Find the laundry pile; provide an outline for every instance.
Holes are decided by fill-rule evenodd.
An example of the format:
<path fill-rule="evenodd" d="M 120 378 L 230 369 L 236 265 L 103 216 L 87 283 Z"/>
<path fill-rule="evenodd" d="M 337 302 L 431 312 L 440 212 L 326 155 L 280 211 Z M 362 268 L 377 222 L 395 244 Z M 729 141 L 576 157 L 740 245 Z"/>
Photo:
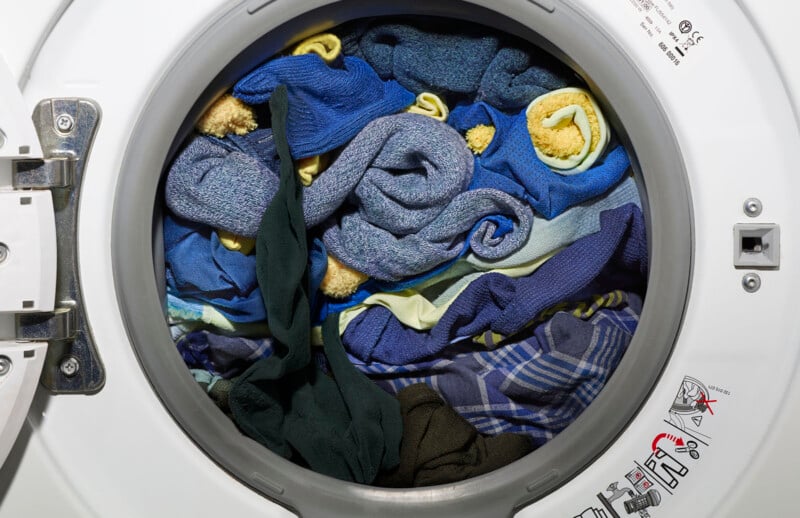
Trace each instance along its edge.
<path fill-rule="evenodd" d="M 178 351 L 201 387 L 247 436 L 302 466 L 339 479 L 390 487 L 411 487 L 454 482 L 492 471 L 524 456 L 566 428 L 597 397 L 627 349 L 641 313 L 648 263 L 646 233 L 639 197 L 625 149 L 618 144 L 595 99 L 568 68 L 531 45 L 478 26 L 459 25 L 457 32 L 435 19 L 374 19 L 352 23 L 307 39 L 249 73 L 209 107 L 168 171 L 164 223 L 168 317 Z"/>

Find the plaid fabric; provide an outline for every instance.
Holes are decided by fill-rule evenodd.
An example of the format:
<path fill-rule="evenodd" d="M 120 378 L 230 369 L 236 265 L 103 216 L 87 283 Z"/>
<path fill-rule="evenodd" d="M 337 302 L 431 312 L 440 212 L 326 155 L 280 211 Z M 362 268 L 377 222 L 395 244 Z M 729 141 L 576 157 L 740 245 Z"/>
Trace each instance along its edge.
<path fill-rule="evenodd" d="M 471 341 L 460 342 L 445 349 L 437 358 L 412 364 L 398 366 L 374 362 L 367 364 L 350 357 L 357 368 L 390 393 L 395 394 L 404 387 L 421 382 L 430 385 L 453 407 L 482 433 L 494 435 L 507 432 L 529 434 L 537 446 L 542 445 L 569 425 L 598 395 L 621 359 L 634 333 L 641 310 L 641 299 L 632 292 L 615 298 L 616 302 L 611 308 L 606 297 L 605 307 L 598 307 L 597 299 L 558 311 L 547 321 L 527 329 L 525 336 L 518 335 L 515 342 L 491 350 Z"/>

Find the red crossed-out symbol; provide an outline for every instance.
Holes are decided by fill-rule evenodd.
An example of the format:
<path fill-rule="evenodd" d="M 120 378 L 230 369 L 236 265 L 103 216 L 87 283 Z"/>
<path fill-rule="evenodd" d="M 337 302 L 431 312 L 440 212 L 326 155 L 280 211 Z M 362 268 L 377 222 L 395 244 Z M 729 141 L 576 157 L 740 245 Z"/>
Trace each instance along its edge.
<path fill-rule="evenodd" d="M 706 406 L 711 414 L 712 415 L 714 415 L 713 409 L 711 407 L 710 403 L 715 403 L 718 401 L 716 400 L 712 400 L 706 399 L 706 396 L 701 390 L 700 395 L 700 399 L 696 400 L 698 404 L 702 404 Z"/>

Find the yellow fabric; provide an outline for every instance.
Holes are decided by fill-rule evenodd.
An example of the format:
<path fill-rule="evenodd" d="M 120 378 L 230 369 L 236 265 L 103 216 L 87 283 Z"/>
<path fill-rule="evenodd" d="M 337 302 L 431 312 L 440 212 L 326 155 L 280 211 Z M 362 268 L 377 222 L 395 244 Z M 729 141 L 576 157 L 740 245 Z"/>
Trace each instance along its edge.
<path fill-rule="evenodd" d="M 238 251 L 245 255 L 248 255 L 252 253 L 256 244 L 256 239 L 240 236 L 225 230 L 217 229 L 217 233 L 221 244 L 229 250 Z"/>
<path fill-rule="evenodd" d="M 478 125 L 468 130 L 465 136 L 468 148 L 475 154 L 480 154 L 486 149 L 493 139 L 496 132 L 496 127 L 489 125 Z"/>
<path fill-rule="evenodd" d="M 550 167 L 580 172 L 588 168 L 601 154 L 609 140 L 609 132 L 607 124 L 596 103 L 588 91 L 577 88 L 566 88 L 550 92 L 539 97 L 532 102 L 526 111 L 527 127 L 538 157 Z"/>
<path fill-rule="evenodd" d="M 296 168 L 298 176 L 303 186 L 310 186 L 313 182 L 313 180 L 318 174 L 326 169 L 329 163 L 329 154 L 324 154 L 311 157 L 300 159 L 296 161 Z"/>
<path fill-rule="evenodd" d="M 438 323 L 442 316 L 461 292 L 468 287 L 469 283 L 464 286 L 452 297 L 437 307 L 416 290 L 406 290 L 388 293 L 377 293 L 372 295 L 359 304 L 346 309 L 340 314 L 340 333 L 344 332 L 349 324 L 360 314 L 369 307 L 377 305 L 385 307 L 391 311 L 396 318 L 406 326 L 419 330 L 429 330 Z M 498 269 L 482 272 L 476 276 L 474 280 L 488 273 L 499 273 L 512 277 L 521 277 L 532 273 L 553 256 L 555 251 L 529 263 L 512 268 Z"/>
<path fill-rule="evenodd" d="M 206 111 L 196 123 L 196 129 L 201 133 L 215 136 L 221 138 L 230 133 L 238 135 L 244 135 L 257 128 L 253 110 L 243 102 L 227 93 L 215 101 Z"/>
<path fill-rule="evenodd" d="M 308 38 L 299 43 L 292 52 L 292 55 L 300 55 L 314 53 L 320 56 L 325 62 L 329 64 L 341 55 L 342 47 L 341 42 L 339 38 L 333 34 L 327 33 L 323 33 Z"/>
<path fill-rule="evenodd" d="M 442 99 L 432 93 L 424 92 L 417 95 L 415 103 L 404 110 L 409 113 L 414 113 L 428 116 L 442 122 L 446 121 L 449 115 L 449 109 Z"/>
<path fill-rule="evenodd" d="M 354 293 L 362 283 L 369 279 L 369 276 L 361 272 L 355 270 L 343 264 L 334 257 L 328 254 L 326 272 L 319 289 L 326 295 L 336 298 L 344 298 Z"/>
<path fill-rule="evenodd" d="M 584 320 L 589 318 L 602 308 L 610 308 L 620 306 L 627 298 L 625 293 L 619 290 L 600 295 L 593 295 L 590 301 L 568 302 L 563 302 L 555 305 L 542 312 L 534 319 L 525 325 L 522 329 L 526 329 L 550 319 L 557 313 L 563 311 L 568 312 L 573 316 Z M 491 343 L 496 344 L 507 341 L 509 337 L 497 333 L 491 332 L 473 338 L 475 342 L 485 346 L 487 345 L 487 334 L 491 337 Z"/>

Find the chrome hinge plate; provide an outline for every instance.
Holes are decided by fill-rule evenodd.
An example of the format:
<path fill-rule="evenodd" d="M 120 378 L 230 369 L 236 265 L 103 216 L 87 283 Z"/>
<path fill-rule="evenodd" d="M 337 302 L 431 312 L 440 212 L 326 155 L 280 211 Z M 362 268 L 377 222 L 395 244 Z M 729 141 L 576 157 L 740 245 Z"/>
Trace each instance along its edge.
<path fill-rule="evenodd" d="M 77 250 L 77 228 L 78 206 L 84 170 L 100 118 L 100 107 L 90 99 L 63 98 L 43 100 L 34 109 L 33 120 L 42 150 L 43 160 L 28 159 L 16 160 L 12 165 L 13 185 L 18 193 L 49 189 L 52 196 L 55 217 L 57 260 L 54 311 L 17 313 L 15 340 L 20 341 L 48 341 L 48 346 L 41 383 L 55 393 L 93 393 L 101 389 L 105 382 L 105 371 L 95 345 L 86 317 L 82 298 Z"/>

